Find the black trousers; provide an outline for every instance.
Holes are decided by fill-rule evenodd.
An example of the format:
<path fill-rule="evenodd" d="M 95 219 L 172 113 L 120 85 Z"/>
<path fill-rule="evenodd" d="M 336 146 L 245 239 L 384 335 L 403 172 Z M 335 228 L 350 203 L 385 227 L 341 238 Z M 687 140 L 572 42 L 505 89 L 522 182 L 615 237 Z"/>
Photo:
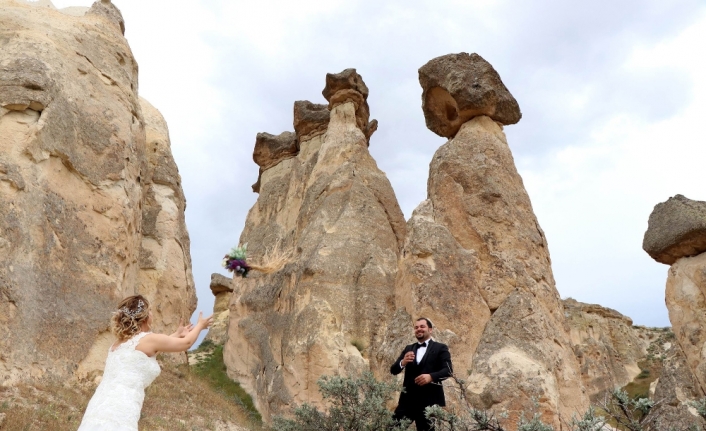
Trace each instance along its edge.
<path fill-rule="evenodd" d="M 413 412 L 405 411 L 404 413 L 402 412 L 395 411 L 393 418 L 394 420 L 399 421 L 403 419 L 407 419 L 412 421 L 415 423 L 417 431 L 428 431 L 432 429 L 430 422 L 426 418 L 424 414 L 424 408 L 420 408 Z"/>

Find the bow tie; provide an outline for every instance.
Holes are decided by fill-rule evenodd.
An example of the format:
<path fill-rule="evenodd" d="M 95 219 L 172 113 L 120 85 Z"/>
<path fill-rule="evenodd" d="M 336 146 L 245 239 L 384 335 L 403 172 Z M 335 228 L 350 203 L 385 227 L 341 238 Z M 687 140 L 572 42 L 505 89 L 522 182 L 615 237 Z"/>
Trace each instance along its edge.
<path fill-rule="evenodd" d="M 418 343 L 416 347 L 419 348 L 423 347 L 427 347 L 427 342 L 422 342 L 424 343 Z"/>

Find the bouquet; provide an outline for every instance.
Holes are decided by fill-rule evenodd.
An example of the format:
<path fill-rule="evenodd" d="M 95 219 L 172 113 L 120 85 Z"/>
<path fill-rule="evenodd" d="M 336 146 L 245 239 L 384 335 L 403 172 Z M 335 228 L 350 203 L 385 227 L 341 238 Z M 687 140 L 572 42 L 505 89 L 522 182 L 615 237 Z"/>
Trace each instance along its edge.
<path fill-rule="evenodd" d="M 222 266 L 231 272 L 245 278 L 252 267 L 247 262 L 247 243 L 242 246 L 232 248 L 230 252 L 226 254 L 222 262 Z"/>

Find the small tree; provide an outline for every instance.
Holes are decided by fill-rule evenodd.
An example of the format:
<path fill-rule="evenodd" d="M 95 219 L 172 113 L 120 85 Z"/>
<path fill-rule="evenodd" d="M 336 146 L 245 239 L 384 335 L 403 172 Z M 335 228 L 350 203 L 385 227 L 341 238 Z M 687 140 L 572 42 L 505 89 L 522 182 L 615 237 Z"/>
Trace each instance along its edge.
<path fill-rule="evenodd" d="M 323 412 L 307 403 L 295 409 L 293 419 L 278 417 L 274 418 L 273 429 L 277 431 L 377 431 L 383 430 L 396 431 L 404 431 L 409 425 L 409 421 L 397 422 L 393 420 L 393 414 L 386 407 L 386 403 L 391 399 L 394 392 L 399 389 L 397 384 L 377 381 L 370 372 L 366 372 L 359 378 L 355 378 L 332 376 L 323 376 L 317 383 L 323 397 L 329 404 L 328 411 Z"/>

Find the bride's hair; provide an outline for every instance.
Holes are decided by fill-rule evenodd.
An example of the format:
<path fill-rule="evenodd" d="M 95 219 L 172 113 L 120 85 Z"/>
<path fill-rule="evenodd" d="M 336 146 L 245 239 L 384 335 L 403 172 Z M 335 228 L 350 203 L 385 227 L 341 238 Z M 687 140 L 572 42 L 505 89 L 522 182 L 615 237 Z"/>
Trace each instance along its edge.
<path fill-rule="evenodd" d="M 111 321 L 111 330 L 116 337 L 120 340 L 125 340 L 140 332 L 142 323 L 149 318 L 149 302 L 143 295 L 135 295 L 123 299 L 118 306 L 118 310 L 114 312 Z"/>

